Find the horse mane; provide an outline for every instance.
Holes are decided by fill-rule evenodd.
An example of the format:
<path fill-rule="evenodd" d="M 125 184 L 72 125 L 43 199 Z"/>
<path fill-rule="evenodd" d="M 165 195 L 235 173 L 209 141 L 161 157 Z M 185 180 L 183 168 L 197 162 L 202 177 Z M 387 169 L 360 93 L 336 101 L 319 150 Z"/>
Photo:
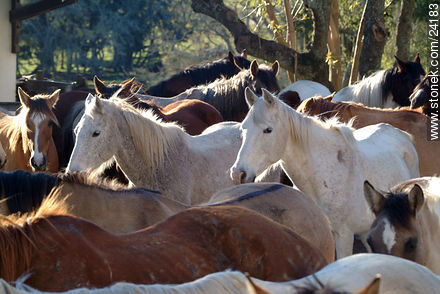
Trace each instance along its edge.
<path fill-rule="evenodd" d="M 32 173 L 21 170 L 10 172 L 6 172 L 0 171 L 1 198 L 6 200 L 9 212 L 11 213 L 31 211 L 36 207 L 39 207 L 44 198 L 59 182 L 57 176 L 43 173 Z"/>
<path fill-rule="evenodd" d="M 249 69 L 245 69 L 230 78 L 224 76 L 207 85 L 202 85 L 192 88 L 186 91 L 199 90 L 203 92 L 205 97 L 204 101 L 213 106 L 221 113 L 222 113 L 225 119 L 233 116 L 233 112 L 239 110 L 235 102 L 233 101 L 239 101 L 243 104 L 241 106 L 247 109 L 247 106 L 244 97 L 245 88 L 250 85 L 252 77 L 251 71 Z M 258 75 L 263 75 L 266 77 L 273 77 L 268 81 L 272 83 L 274 78 L 276 82 L 276 77 L 271 70 L 270 67 L 264 64 L 259 64 L 259 71 Z"/>
<path fill-rule="evenodd" d="M 324 120 L 319 119 L 319 117 L 305 115 L 300 113 L 275 97 L 274 97 L 278 102 L 279 108 L 288 119 L 288 123 L 291 131 L 291 136 L 296 143 L 305 150 L 308 150 L 309 141 L 312 135 L 311 127 L 315 126 L 321 129 L 334 131 L 340 134 L 349 146 L 353 146 L 355 141 L 353 134 L 354 129 L 352 128 L 353 120 L 351 120 L 347 123 L 340 122 L 337 117 L 332 117 L 328 119 Z"/>
<path fill-rule="evenodd" d="M 181 72 L 174 74 L 170 78 L 148 88 L 146 92 L 150 95 L 157 96 L 161 96 L 163 89 L 167 87 L 167 83 L 171 80 L 176 78 L 180 76 L 187 77 L 192 83 L 194 85 L 206 84 L 217 79 L 219 75 L 219 73 L 224 76 L 231 76 L 235 75 L 237 70 L 235 66 L 229 60 L 227 56 L 226 57 L 213 61 L 205 62 L 193 65 L 185 69 Z M 241 64 L 243 68 L 248 69 L 250 65 L 250 61 L 243 57 L 239 56 L 235 56 Z"/>
<path fill-rule="evenodd" d="M 170 152 L 178 149 L 178 145 L 183 139 L 186 134 L 181 126 L 173 122 L 164 122 L 154 114 L 151 110 L 143 111 L 135 108 L 123 100 L 113 96 L 107 101 L 116 108 L 123 118 L 127 123 L 134 146 L 142 160 L 148 171 L 149 182 L 154 186 L 157 181 L 157 171 L 163 170 L 164 165 L 168 158 Z"/>
<path fill-rule="evenodd" d="M 86 187 L 95 188 L 103 191 L 115 193 L 125 192 L 130 193 L 137 193 L 141 194 L 146 192 L 151 193 L 159 194 L 161 192 L 141 187 L 128 188 L 124 185 L 115 180 L 105 179 L 101 177 L 97 173 L 89 171 L 80 171 L 82 172 L 63 173 L 59 173 L 57 176 L 59 183 L 53 190 L 60 189 L 65 184 L 81 185 Z"/>
<path fill-rule="evenodd" d="M 357 97 L 356 101 L 361 102 L 366 105 L 377 105 L 379 106 L 384 104 L 384 94 L 385 94 L 391 91 L 390 86 L 391 84 L 392 74 L 395 68 L 391 68 L 386 70 L 380 70 L 368 77 L 364 78 L 356 83 L 345 88 L 340 91 L 350 91 L 350 94 Z"/>
<path fill-rule="evenodd" d="M 315 96 L 307 99 L 302 102 L 296 111 L 306 114 L 308 113 L 312 115 L 315 113 L 321 118 L 329 118 L 338 114 L 349 112 L 353 109 L 364 110 L 370 110 L 388 113 L 389 112 L 401 112 L 407 114 L 423 114 L 423 108 L 421 107 L 415 109 L 411 109 L 407 106 L 400 107 L 392 109 L 390 108 L 383 108 L 373 107 L 367 106 L 361 103 L 357 103 L 352 101 L 329 101 L 319 96 Z"/>
<path fill-rule="evenodd" d="M 0 275 L 4 280 L 9 281 L 16 280 L 19 276 L 28 271 L 31 264 L 31 259 L 36 246 L 33 240 L 37 239 L 37 232 L 30 225 L 42 218 L 51 223 L 46 217 L 58 215 L 68 215 L 66 206 L 64 200 L 55 199 L 54 197 L 48 196 L 42 203 L 39 209 L 29 213 L 4 216 L 0 215 Z"/>

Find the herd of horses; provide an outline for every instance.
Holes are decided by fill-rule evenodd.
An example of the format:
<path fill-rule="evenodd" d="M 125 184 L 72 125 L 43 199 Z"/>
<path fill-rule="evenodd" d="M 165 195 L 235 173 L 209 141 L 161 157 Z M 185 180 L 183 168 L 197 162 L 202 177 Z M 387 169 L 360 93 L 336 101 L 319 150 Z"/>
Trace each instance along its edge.
<path fill-rule="evenodd" d="M 93 93 L 77 91 L 31 96 L 19 88 L 20 107 L 14 115 L 5 111 L 0 113 L 0 289 L 8 293 L 67 291 L 73 293 L 434 293 L 440 288 L 440 252 L 437 248 L 440 238 L 440 179 L 435 177 L 440 171 L 440 142 L 428 140 L 427 129 L 431 116 L 429 79 L 421 65 L 419 56 L 408 63 L 396 58 L 396 66 L 376 73 L 333 94 L 325 86 L 313 81 L 298 81 L 281 90 L 277 82 L 278 62 L 268 65 L 249 61 L 245 52 L 238 56 L 229 53 L 226 58 L 193 66 L 150 88 L 146 88 L 132 77 L 118 84 L 107 84 L 95 76 Z"/>

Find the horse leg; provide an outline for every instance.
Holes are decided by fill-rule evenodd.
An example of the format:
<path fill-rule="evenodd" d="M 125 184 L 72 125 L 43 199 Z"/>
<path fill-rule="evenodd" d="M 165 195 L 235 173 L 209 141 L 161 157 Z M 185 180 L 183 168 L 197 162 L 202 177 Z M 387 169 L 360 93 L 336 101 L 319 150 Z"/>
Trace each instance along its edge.
<path fill-rule="evenodd" d="M 335 245 L 336 253 L 336 259 L 340 259 L 347 256 L 352 255 L 353 248 L 354 236 L 353 232 L 347 228 L 342 228 L 337 231 L 334 232 Z"/>

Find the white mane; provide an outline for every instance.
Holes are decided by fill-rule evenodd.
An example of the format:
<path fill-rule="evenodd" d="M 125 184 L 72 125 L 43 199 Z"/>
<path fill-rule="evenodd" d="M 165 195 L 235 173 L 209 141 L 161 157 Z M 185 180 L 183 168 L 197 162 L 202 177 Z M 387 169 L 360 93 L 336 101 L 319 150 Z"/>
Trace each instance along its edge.
<path fill-rule="evenodd" d="M 178 148 L 178 144 L 182 139 L 185 134 L 182 128 L 175 123 L 164 122 L 155 115 L 152 110 L 141 111 L 135 108 L 121 99 L 112 97 L 109 102 L 115 106 L 123 118 L 127 123 L 134 146 L 149 171 L 151 171 L 148 176 L 153 184 L 154 183 L 157 172 L 162 170 L 170 152 Z M 110 119 L 114 118 L 109 116 Z"/>
<path fill-rule="evenodd" d="M 351 120 L 347 123 L 340 122 L 336 116 L 324 121 L 315 116 L 309 116 L 299 113 L 298 112 L 281 101 L 277 99 L 280 111 L 287 119 L 289 125 L 291 137 L 303 150 L 308 150 L 311 136 L 320 136 L 316 132 L 312 131 L 313 127 L 326 131 L 334 131 L 340 134 L 349 146 L 352 146 L 356 140 L 353 135 L 354 130 L 352 127 L 353 120 Z"/>
<path fill-rule="evenodd" d="M 367 106 L 376 107 L 384 107 L 387 101 L 384 100 L 382 88 L 383 88 L 384 76 L 387 70 L 380 70 L 370 76 L 363 79 L 355 84 L 345 87 L 335 94 L 333 101 L 350 101 L 359 102 Z"/>

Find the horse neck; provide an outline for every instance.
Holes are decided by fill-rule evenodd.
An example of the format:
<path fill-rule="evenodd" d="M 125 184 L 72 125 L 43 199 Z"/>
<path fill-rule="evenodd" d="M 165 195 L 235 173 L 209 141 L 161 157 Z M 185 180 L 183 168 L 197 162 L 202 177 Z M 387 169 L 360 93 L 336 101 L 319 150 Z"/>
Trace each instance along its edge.
<path fill-rule="evenodd" d="M 391 93 L 391 89 L 385 88 L 384 85 L 384 81 L 389 73 L 384 70 L 382 70 L 362 80 L 356 84 L 343 88 L 348 91 L 347 95 L 351 95 L 354 97 L 347 97 L 355 102 L 359 102 L 371 107 L 383 107 L 387 101 L 388 97 Z"/>
<path fill-rule="evenodd" d="M 317 188 L 313 180 L 325 179 L 325 173 L 332 171 L 322 169 L 320 164 L 332 161 L 336 161 L 338 150 L 347 150 L 347 140 L 351 140 L 353 136 L 345 135 L 336 129 L 326 129 L 317 119 L 302 115 L 301 113 L 285 108 L 288 124 L 289 131 L 287 144 L 284 153 L 281 158 L 282 164 L 288 175 L 298 187 L 301 190 L 306 194 L 314 198 L 316 194 Z"/>
<path fill-rule="evenodd" d="M 225 121 L 229 120 L 233 120 L 236 115 L 236 112 L 240 112 L 243 108 L 247 114 L 248 107 L 245 102 L 244 93 L 245 88 L 250 84 L 250 70 L 244 70 L 228 80 L 224 78 L 219 79 L 208 85 L 199 87 L 199 89 L 204 92 L 203 101 L 208 103 L 213 106 L 222 114 Z"/>
<path fill-rule="evenodd" d="M 120 125 L 120 130 L 123 137 L 120 141 L 122 146 L 116 155 L 116 160 L 127 177 L 136 185 L 143 184 L 147 184 L 149 189 L 158 189 L 158 181 L 161 177 L 166 176 L 167 171 L 164 168 L 170 154 L 183 144 L 185 134 L 183 130 L 174 125 L 163 125 L 157 121 L 138 114 L 129 113 L 123 109 L 124 124 Z"/>
<path fill-rule="evenodd" d="M 417 219 L 419 224 L 420 234 L 419 238 L 422 243 L 419 250 L 421 250 L 420 254 L 424 264 L 428 266 L 432 271 L 435 267 L 434 273 L 440 274 L 440 263 L 437 261 L 440 260 L 440 253 L 435 250 L 431 246 L 440 242 L 440 238 L 438 233 L 438 229 L 440 225 L 440 197 L 425 192 L 425 203 L 423 207 L 417 215 Z M 438 195 L 438 192 L 435 193 Z"/>

